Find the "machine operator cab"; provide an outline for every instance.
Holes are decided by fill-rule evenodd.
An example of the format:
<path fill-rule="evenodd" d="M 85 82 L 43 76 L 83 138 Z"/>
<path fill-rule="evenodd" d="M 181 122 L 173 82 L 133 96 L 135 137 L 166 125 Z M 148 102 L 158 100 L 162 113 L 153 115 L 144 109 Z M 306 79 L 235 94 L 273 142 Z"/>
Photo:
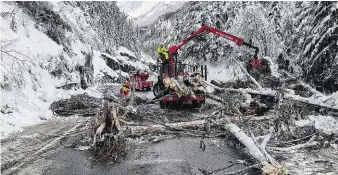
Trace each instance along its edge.
<path fill-rule="evenodd" d="M 168 79 L 173 78 L 178 79 L 182 78 L 183 79 L 187 81 L 185 82 L 190 82 L 192 79 L 191 75 L 192 75 L 198 70 L 200 70 L 201 76 L 205 79 L 203 80 L 207 80 L 207 66 L 205 65 L 200 65 L 196 64 L 191 61 L 182 61 L 182 59 L 178 58 L 178 54 L 177 53 L 173 56 L 174 60 L 172 65 L 168 62 L 162 61 L 164 62 L 158 62 L 156 68 L 158 75 L 158 79 L 156 83 L 154 84 L 153 91 L 155 97 L 159 96 L 165 88 L 163 81 L 166 77 Z"/>

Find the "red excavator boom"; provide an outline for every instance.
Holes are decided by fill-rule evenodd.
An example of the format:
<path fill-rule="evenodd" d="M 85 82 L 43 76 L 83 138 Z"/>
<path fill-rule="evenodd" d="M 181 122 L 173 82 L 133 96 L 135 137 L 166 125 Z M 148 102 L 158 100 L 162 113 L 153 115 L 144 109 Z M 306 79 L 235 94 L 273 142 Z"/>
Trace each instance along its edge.
<path fill-rule="evenodd" d="M 236 45 L 240 46 L 244 45 L 250 48 L 251 48 L 255 49 L 255 53 L 254 58 L 257 59 L 257 55 L 259 51 L 259 48 L 250 44 L 251 43 L 244 42 L 244 39 L 242 38 L 237 37 L 227 33 L 211 27 L 204 25 L 202 25 L 202 27 L 188 37 L 182 41 L 177 45 L 171 46 L 169 49 L 169 55 L 171 68 L 171 72 L 172 76 L 175 76 L 174 69 L 174 57 L 177 53 L 178 49 L 182 48 L 185 45 L 190 41 L 195 38 L 197 37 L 211 32 L 212 33 L 232 41 L 236 43 Z"/>

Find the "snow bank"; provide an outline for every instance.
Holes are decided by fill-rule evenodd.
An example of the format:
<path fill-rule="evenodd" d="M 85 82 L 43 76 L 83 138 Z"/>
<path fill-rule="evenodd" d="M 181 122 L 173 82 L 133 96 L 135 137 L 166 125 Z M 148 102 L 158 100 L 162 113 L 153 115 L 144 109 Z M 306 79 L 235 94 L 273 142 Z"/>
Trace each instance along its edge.
<path fill-rule="evenodd" d="M 142 52 L 139 57 L 133 52 L 128 49 L 124 47 L 120 46 L 114 53 L 115 56 L 110 55 L 106 53 L 104 53 L 105 56 L 118 62 L 121 64 L 128 64 L 136 68 L 137 69 L 149 69 L 149 64 L 156 64 L 155 60 L 154 60 L 148 55 Z"/>
<path fill-rule="evenodd" d="M 315 122 L 314 123 L 315 128 L 324 133 L 329 135 L 333 134 L 338 135 L 338 119 L 335 118 L 330 116 L 319 116 L 311 115 L 310 114 L 309 119 Z"/>
<path fill-rule="evenodd" d="M 300 120 L 295 122 L 296 126 L 303 127 L 307 125 L 314 125 L 315 128 L 321 132 L 325 134 L 329 135 L 333 134 L 338 135 L 338 119 L 334 117 L 330 116 L 314 115 L 312 115 L 308 116 L 308 119 L 302 120 Z"/>
<path fill-rule="evenodd" d="M 156 65 L 156 61 L 150 56 L 146 54 L 143 52 L 141 54 L 141 59 L 139 60 L 147 64 L 152 64 Z"/>
<path fill-rule="evenodd" d="M 120 74 L 123 76 L 129 76 L 128 72 L 118 71 L 118 73 L 117 73 L 110 68 L 106 63 L 104 59 L 99 56 L 103 54 L 106 58 L 111 59 L 120 64 L 121 65 L 129 65 L 134 67 L 137 69 L 135 70 L 140 69 L 144 70 L 145 69 L 149 69 L 149 64 L 156 64 L 156 62 L 149 56 L 142 52 L 138 58 L 135 53 L 126 48 L 121 46 L 115 51 L 114 51 L 113 55 L 106 53 L 95 52 L 94 54 L 94 58 L 93 63 L 95 68 L 97 68 L 94 72 L 95 76 L 100 76 L 104 75 L 102 73 L 104 72 L 113 77 L 118 75 Z"/>

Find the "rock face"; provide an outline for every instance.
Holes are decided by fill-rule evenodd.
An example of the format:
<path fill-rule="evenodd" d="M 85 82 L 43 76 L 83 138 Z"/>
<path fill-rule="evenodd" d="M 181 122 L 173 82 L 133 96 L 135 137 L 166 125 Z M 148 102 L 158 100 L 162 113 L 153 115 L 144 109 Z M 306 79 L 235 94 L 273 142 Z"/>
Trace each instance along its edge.
<path fill-rule="evenodd" d="M 79 68 L 81 83 L 80 81 L 82 90 L 83 89 L 87 89 L 86 88 L 93 83 L 94 75 L 93 57 L 93 51 L 89 52 L 91 53 L 85 54 L 85 58 L 86 62 L 85 62 L 84 66 L 80 66 Z"/>

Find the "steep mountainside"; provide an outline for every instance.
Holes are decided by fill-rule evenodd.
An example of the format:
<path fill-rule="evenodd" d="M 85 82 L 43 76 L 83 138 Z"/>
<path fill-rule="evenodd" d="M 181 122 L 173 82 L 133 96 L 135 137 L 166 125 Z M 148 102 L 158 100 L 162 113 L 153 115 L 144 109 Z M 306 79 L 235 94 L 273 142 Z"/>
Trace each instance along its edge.
<path fill-rule="evenodd" d="M 53 115 L 48 109 L 49 105 L 56 100 L 80 93 L 92 93 L 96 86 L 109 82 L 118 83 L 126 76 L 128 71 L 139 68 L 147 68 L 153 61 L 139 49 L 140 44 L 137 38 L 137 32 L 125 14 L 121 13 L 115 2 L 28 2 L 1 2 L 1 63 L 0 67 L 1 73 L 0 79 L 1 95 L 1 134 L 20 129 L 25 126 L 38 123 L 49 118 Z M 107 15 L 112 17 L 107 19 Z"/>
<path fill-rule="evenodd" d="M 295 69 L 293 73 L 297 75 L 301 74 L 304 79 L 312 84 L 322 91 L 333 92 L 338 90 L 337 68 L 338 62 L 337 50 L 338 46 L 337 23 L 337 2 L 222 2 L 190 2 L 176 12 L 172 12 L 161 16 L 158 21 L 146 27 L 140 28 L 142 48 L 154 57 L 158 56 L 155 51 L 158 44 L 164 44 L 168 46 L 179 43 L 183 39 L 196 30 L 203 24 L 205 24 L 243 38 L 247 41 L 252 41 L 252 43 L 260 48 L 260 57 L 267 56 L 277 63 L 277 59 L 282 60 L 288 59 L 295 68 L 299 67 L 303 70 Z M 248 60 L 251 56 L 253 52 L 243 47 L 234 47 L 232 43 L 222 38 L 211 35 L 207 35 L 196 39 L 185 47 L 180 55 L 183 58 L 190 58 L 216 65 L 222 64 L 227 66 L 232 64 L 230 60 L 233 56 L 243 61 Z"/>
<path fill-rule="evenodd" d="M 170 1 L 118 1 L 117 4 L 119 8 L 125 12 L 134 20 L 137 25 L 141 27 L 149 25 L 157 20 L 159 16 L 163 15 L 163 14 L 176 11 L 178 9 L 183 6 L 186 2 Z"/>

